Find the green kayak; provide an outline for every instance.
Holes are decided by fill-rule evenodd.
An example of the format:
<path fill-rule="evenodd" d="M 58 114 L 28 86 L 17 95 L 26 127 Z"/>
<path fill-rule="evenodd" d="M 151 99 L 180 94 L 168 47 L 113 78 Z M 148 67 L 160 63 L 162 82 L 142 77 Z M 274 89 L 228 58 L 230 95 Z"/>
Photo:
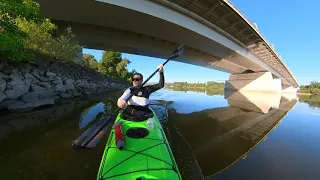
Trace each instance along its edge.
<path fill-rule="evenodd" d="M 178 180 L 182 179 L 165 135 L 161 125 L 154 111 L 150 108 L 151 115 L 148 119 L 136 121 L 128 120 L 119 113 L 115 121 L 114 127 L 111 131 L 107 142 L 101 162 L 97 178 L 97 180 L 109 179 L 114 180 L 156 180 L 160 179 L 173 180 Z M 121 151 L 117 145 L 116 140 L 118 136 L 118 132 L 116 127 L 117 123 L 121 125 L 122 132 L 125 144 Z M 147 122 L 152 121 L 152 126 L 147 126 Z"/>

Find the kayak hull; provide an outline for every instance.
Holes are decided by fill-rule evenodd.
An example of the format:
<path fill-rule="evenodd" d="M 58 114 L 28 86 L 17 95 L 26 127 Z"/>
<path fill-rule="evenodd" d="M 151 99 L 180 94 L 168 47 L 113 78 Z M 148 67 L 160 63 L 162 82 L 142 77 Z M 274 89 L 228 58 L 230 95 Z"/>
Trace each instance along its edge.
<path fill-rule="evenodd" d="M 121 126 L 125 137 L 125 146 L 123 150 L 119 150 L 116 145 L 115 136 L 115 129 L 112 129 L 109 136 L 101 162 L 97 178 L 99 180 L 105 179 L 118 180 L 132 179 L 135 180 L 154 180 L 158 179 L 177 180 L 182 179 L 172 153 L 164 132 L 160 123 L 154 111 L 151 109 L 153 113 L 154 128 L 148 131 L 147 135 L 143 135 L 146 137 L 130 137 L 125 133 L 133 129 L 141 129 L 146 130 L 147 119 L 143 121 L 138 122 L 121 119 L 121 113 L 119 113 L 115 121 L 115 124 L 121 122 Z"/>

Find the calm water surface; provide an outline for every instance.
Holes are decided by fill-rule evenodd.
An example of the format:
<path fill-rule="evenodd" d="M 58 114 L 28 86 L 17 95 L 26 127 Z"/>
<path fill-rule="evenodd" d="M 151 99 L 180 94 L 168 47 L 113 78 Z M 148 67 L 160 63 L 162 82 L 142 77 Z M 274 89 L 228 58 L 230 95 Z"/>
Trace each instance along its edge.
<path fill-rule="evenodd" d="M 183 179 L 294 179 L 320 179 L 320 172 L 318 168 L 320 164 L 320 97 L 310 96 L 298 98 L 294 95 L 282 95 L 256 93 L 244 94 L 237 92 L 227 92 L 223 95 L 213 95 L 205 92 L 177 91 L 163 89 L 152 95 L 153 103 L 162 105 L 157 107 L 159 116 L 165 116 L 163 109 L 168 109 L 168 118 L 164 127 L 166 133 Z M 106 95 L 94 96 L 77 100 L 67 101 L 53 107 L 18 113 L 0 115 L 0 169 L 1 179 L 95 179 L 108 134 L 102 140 L 95 149 L 88 151 L 75 151 L 71 146 L 72 141 L 76 139 L 90 124 L 104 116 L 108 116 L 116 106 L 116 99 L 122 92 L 117 92 Z"/>

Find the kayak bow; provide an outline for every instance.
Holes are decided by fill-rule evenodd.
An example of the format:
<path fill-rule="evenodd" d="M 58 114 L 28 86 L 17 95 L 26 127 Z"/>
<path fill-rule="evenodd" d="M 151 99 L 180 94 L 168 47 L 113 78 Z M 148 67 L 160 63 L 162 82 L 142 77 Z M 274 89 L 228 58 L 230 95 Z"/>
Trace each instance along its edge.
<path fill-rule="evenodd" d="M 154 111 L 150 108 L 153 114 L 153 118 L 140 121 L 133 121 L 122 119 L 121 112 L 118 115 L 114 124 L 119 125 L 120 123 L 125 140 L 124 148 L 121 150 L 117 147 L 116 140 L 116 128 L 113 128 L 110 133 L 101 162 L 97 178 L 97 180 L 103 180 L 107 179 L 114 180 L 155 180 L 157 179 L 178 180 L 182 179 L 168 142 L 161 125 Z M 153 129 L 147 129 L 147 124 L 148 120 L 154 123 Z"/>

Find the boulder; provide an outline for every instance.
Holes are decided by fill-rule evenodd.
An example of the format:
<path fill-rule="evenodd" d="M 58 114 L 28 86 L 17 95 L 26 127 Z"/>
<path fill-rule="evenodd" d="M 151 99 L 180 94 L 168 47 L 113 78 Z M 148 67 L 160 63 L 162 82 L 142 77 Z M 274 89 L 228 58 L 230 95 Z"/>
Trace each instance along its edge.
<path fill-rule="evenodd" d="M 46 89 L 40 86 L 33 84 L 31 84 L 31 92 L 43 91 L 46 90 Z"/>
<path fill-rule="evenodd" d="M 64 92 L 58 94 L 61 98 L 65 99 L 69 99 L 73 97 L 72 93 L 62 93 Z"/>
<path fill-rule="evenodd" d="M 0 71 L 2 71 L 5 67 L 5 63 L 1 62 L 0 65 Z"/>
<path fill-rule="evenodd" d="M 51 81 L 47 78 L 43 76 L 40 76 L 39 80 L 42 82 L 48 82 Z"/>
<path fill-rule="evenodd" d="M 44 85 L 45 88 L 50 90 L 53 89 L 54 85 L 48 84 L 50 85 Z"/>
<path fill-rule="evenodd" d="M 6 97 L 6 95 L 2 92 L 0 90 L 0 104 Z"/>
<path fill-rule="evenodd" d="M 46 90 L 38 92 L 38 98 L 40 99 L 44 99 L 53 97 L 57 95 L 56 91 L 55 93 L 52 89 L 50 90 Z"/>
<path fill-rule="evenodd" d="M 53 76 L 53 80 L 61 80 L 63 79 L 59 76 Z"/>
<path fill-rule="evenodd" d="M 42 76 L 46 75 L 45 74 L 45 72 L 43 71 L 39 71 L 39 75 Z"/>
<path fill-rule="evenodd" d="M 11 81 L 7 83 L 6 84 L 6 89 L 9 90 L 13 88 L 14 86 L 23 84 L 24 82 L 22 80 L 18 80 L 16 81 Z"/>
<path fill-rule="evenodd" d="M 32 80 L 36 79 L 34 76 L 29 73 L 25 73 L 24 76 L 26 79 L 32 79 Z"/>
<path fill-rule="evenodd" d="M 22 79 L 22 78 L 19 73 L 13 73 L 9 75 L 10 79 L 14 81 L 21 81 Z"/>
<path fill-rule="evenodd" d="M 23 80 L 25 84 L 27 86 L 28 92 L 30 88 L 30 86 L 33 80 L 31 79 L 27 79 Z"/>
<path fill-rule="evenodd" d="M 66 91 L 66 87 L 62 84 L 59 84 L 55 85 L 54 89 L 53 87 L 54 91 L 59 92 L 65 92 Z"/>
<path fill-rule="evenodd" d="M 29 73 L 32 67 L 28 64 L 25 64 L 23 65 L 19 68 L 20 70 L 23 74 L 28 73 Z"/>
<path fill-rule="evenodd" d="M 30 102 L 39 100 L 38 99 L 38 94 L 40 93 L 36 92 L 31 92 L 27 93 L 22 96 L 21 97 L 21 101 L 26 102 Z"/>
<path fill-rule="evenodd" d="M 40 85 L 44 87 L 44 86 L 51 85 L 51 83 L 49 82 L 40 82 Z"/>
<path fill-rule="evenodd" d="M 3 75 L 0 71 L 0 79 L 7 80 L 9 80 L 10 77 L 4 74 Z"/>
<path fill-rule="evenodd" d="M 75 97 L 81 96 L 83 94 L 79 93 L 75 88 L 73 91 L 72 89 L 72 95 Z"/>
<path fill-rule="evenodd" d="M 89 87 L 89 85 L 86 80 L 81 81 L 79 84 L 77 84 L 78 87 L 88 89 Z"/>
<path fill-rule="evenodd" d="M 71 90 L 75 89 L 74 82 L 73 84 L 74 81 L 69 79 L 65 81 L 65 85 L 67 90 Z"/>
<path fill-rule="evenodd" d="M 12 89 L 4 91 L 5 96 L 6 94 L 6 99 L 16 99 L 22 95 L 23 95 L 28 92 L 28 88 L 22 80 L 21 82 L 23 83 L 19 84 L 18 84 L 14 86 L 13 87 Z"/>
<path fill-rule="evenodd" d="M 48 79 L 50 81 L 55 81 L 57 76 L 49 76 Z"/>
<path fill-rule="evenodd" d="M 34 71 L 30 74 L 32 75 L 37 79 L 41 78 L 40 77 L 37 71 Z"/>
<path fill-rule="evenodd" d="M 41 85 L 41 82 L 37 79 L 36 79 L 32 81 L 32 84 L 39 85 Z"/>
<path fill-rule="evenodd" d="M 99 86 L 97 84 L 93 83 L 90 84 L 90 89 L 97 90 L 95 89 Z"/>
<path fill-rule="evenodd" d="M 47 89 L 52 89 L 53 87 L 53 85 L 49 82 L 41 82 L 41 86 L 46 88 Z"/>
<path fill-rule="evenodd" d="M 55 80 L 51 82 L 54 84 L 62 84 L 64 82 L 61 80 Z"/>
<path fill-rule="evenodd" d="M 52 72 L 48 72 L 50 71 L 46 72 L 46 76 L 48 77 L 52 76 L 56 76 L 56 74 Z"/>
<path fill-rule="evenodd" d="M 6 84 L 7 84 L 5 80 L 1 79 L 0 80 L 0 92 L 3 92 L 6 88 Z"/>

